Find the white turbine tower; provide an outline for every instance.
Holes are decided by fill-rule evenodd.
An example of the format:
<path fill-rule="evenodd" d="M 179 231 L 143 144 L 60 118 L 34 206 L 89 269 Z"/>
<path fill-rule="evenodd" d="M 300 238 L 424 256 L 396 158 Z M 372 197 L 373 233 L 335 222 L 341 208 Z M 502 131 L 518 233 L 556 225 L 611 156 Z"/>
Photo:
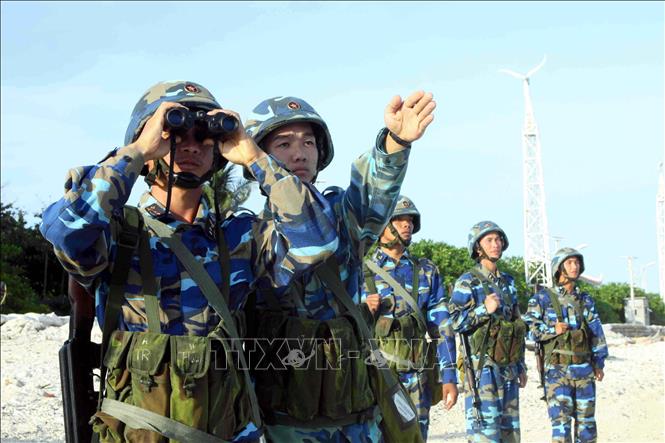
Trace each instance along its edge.
<path fill-rule="evenodd" d="M 498 71 L 510 75 L 523 81 L 523 91 L 525 103 L 525 116 L 522 134 L 523 162 L 524 245 L 525 249 L 524 257 L 526 281 L 529 286 L 552 286 L 552 279 L 549 267 L 550 257 L 548 227 L 546 211 L 541 152 L 540 137 L 533 110 L 529 87 L 529 80 L 546 62 L 545 56 L 540 64 L 523 75 L 510 70 L 503 69 Z"/>
<path fill-rule="evenodd" d="M 658 261 L 659 287 L 660 296 L 665 302 L 665 178 L 664 174 L 663 163 L 659 164 L 659 180 L 657 198 L 657 239 Z"/>

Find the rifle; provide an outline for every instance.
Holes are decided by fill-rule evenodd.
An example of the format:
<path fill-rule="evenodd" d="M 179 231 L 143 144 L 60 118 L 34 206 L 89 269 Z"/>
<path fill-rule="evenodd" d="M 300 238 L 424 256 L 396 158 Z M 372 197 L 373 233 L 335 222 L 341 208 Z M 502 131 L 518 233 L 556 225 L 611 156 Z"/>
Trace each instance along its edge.
<path fill-rule="evenodd" d="M 546 401 L 545 373 L 544 370 L 544 348 L 542 344 L 538 341 L 534 341 L 534 350 L 536 358 L 536 363 L 539 376 L 540 385 L 538 387 L 542 387 L 543 391 L 543 396 L 539 399 Z"/>
<path fill-rule="evenodd" d="M 464 356 L 465 377 L 467 378 L 473 397 L 472 403 L 474 408 L 476 425 L 483 428 L 484 420 L 481 409 L 481 401 L 479 393 L 478 386 L 476 379 L 476 373 L 473 366 L 472 356 L 468 333 L 460 333 L 460 335 Z M 479 371 L 483 371 L 481 367 Z"/>
<path fill-rule="evenodd" d="M 67 443 L 89 443 L 92 439 L 92 427 L 88 422 L 97 409 L 98 393 L 94 390 L 93 375 L 93 369 L 100 367 L 100 345 L 90 341 L 92 327 L 94 320 L 94 306 L 93 299 L 86 289 L 69 276 L 68 290 L 71 308 L 68 340 L 64 343 L 59 352 L 60 373 L 62 392 L 65 431 Z"/>

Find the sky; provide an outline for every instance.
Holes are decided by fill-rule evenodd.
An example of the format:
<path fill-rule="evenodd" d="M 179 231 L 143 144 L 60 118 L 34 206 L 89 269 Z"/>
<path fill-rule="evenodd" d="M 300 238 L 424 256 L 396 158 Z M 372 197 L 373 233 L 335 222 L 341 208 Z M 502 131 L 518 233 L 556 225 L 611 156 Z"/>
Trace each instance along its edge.
<path fill-rule="evenodd" d="M 524 255 L 521 129 L 525 113 L 521 81 L 498 72 L 503 68 L 525 73 L 547 56 L 546 65 L 530 80 L 530 90 L 540 134 L 549 232 L 563 247 L 583 244 L 587 273 L 606 282 L 628 282 L 627 256 L 635 256 L 634 282 L 641 287 L 643 274 L 649 291 L 658 292 L 657 265 L 642 269 L 657 260 L 656 213 L 658 166 L 664 159 L 664 2 L 651 2 L 53 2 L 1 2 L 1 199 L 34 214 L 62 196 L 65 173 L 71 167 L 96 163 L 110 150 L 122 144 L 131 111 L 143 92 L 158 81 L 184 79 L 206 85 L 222 105 L 247 117 L 261 100 L 288 94 L 306 99 L 328 123 L 335 149 L 334 162 L 320 174 L 318 187 L 348 186 L 352 161 L 371 147 L 383 124 L 383 109 L 394 94 L 404 97 L 419 89 L 432 92 L 437 103 L 434 122 L 413 146 L 402 193 L 412 198 L 422 215 L 422 229 L 414 239 L 430 239 L 464 247 L 470 226 L 481 220 L 494 220 L 505 230 L 511 243 L 507 255 Z M 258 211 L 264 203 L 256 191 L 245 205 Z M 146 187 L 139 181 L 129 201 L 134 204 Z"/>

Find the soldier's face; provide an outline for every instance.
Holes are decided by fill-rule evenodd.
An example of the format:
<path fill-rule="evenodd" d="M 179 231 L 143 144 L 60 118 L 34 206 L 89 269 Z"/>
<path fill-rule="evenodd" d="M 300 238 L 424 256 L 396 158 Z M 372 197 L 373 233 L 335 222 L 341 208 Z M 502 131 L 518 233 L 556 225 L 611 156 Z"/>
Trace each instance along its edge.
<path fill-rule="evenodd" d="M 501 257 L 503 248 L 503 240 L 501 236 L 497 233 L 492 232 L 482 237 L 479 242 L 480 247 L 483 249 L 490 259 L 497 259 Z"/>
<path fill-rule="evenodd" d="M 413 216 L 409 215 L 404 215 L 396 217 L 391 221 L 393 225 L 403 240 L 407 241 L 411 240 L 413 232 L 414 226 L 413 220 Z"/>
<path fill-rule="evenodd" d="M 402 239 L 407 242 L 411 242 L 414 227 L 413 216 L 409 215 L 401 215 L 393 218 L 391 222 L 393 226 L 399 234 Z M 382 242 L 386 243 L 396 239 L 389 227 L 387 226 L 384 230 L 382 238 Z"/>
<path fill-rule="evenodd" d="M 578 257 L 570 257 L 563 262 L 563 267 L 567 276 L 571 279 L 577 279 L 580 274 L 580 270 L 581 266 Z"/>
<path fill-rule="evenodd" d="M 318 151 L 314 131 L 311 124 L 307 123 L 293 123 L 282 126 L 271 132 L 264 140 L 264 145 L 267 153 L 273 156 L 283 163 L 292 173 L 296 175 L 305 182 L 311 183 L 317 173 L 318 155 Z"/>
<path fill-rule="evenodd" d="M 192 173 L 199 177 L 203 176 L 211 169 L 213 162 L 214 139 L 210 138 L 203 139 L 195 136 L 195 128 L 184 133 L 174 135 L 176 143 L 176 152 L 174 166 L 174 173 L 188 172 Z M 170 161 L 170 153 L 163 158 L 168 165 Z"/>

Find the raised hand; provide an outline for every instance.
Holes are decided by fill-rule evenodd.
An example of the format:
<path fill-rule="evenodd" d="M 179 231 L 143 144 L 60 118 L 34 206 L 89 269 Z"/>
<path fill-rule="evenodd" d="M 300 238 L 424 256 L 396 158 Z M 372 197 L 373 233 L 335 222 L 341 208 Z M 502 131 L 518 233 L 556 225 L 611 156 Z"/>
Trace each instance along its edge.
<path fill-rule="evenodd" d="M 400 139 L 406 142 L 410 143 L 420 138 L 434 118 L 433 114 L 436 104 L 431 93 L 427 93 L 423 91 L 416 91 L 403 101 L 400 96 L 394 96 L 385 108 L 384 119 L 387 128 Z"/>

